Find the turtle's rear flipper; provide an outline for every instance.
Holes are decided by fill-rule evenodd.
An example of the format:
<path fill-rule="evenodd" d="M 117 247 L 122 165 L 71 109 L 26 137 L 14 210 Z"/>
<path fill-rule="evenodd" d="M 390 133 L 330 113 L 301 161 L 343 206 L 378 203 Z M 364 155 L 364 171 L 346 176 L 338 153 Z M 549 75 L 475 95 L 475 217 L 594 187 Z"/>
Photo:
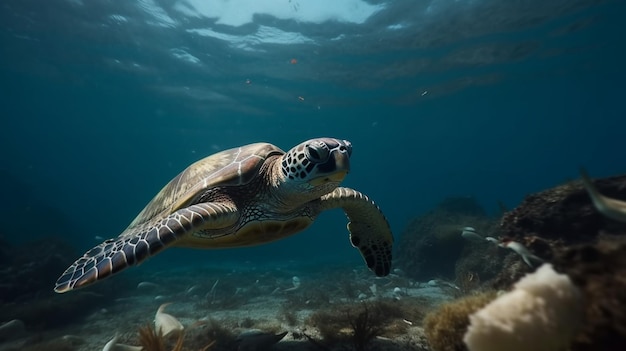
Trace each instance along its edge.
<path fill-rule="evenodd" d="M 230 207 L 224 204 L 210 203 L 201 203 L 179 210 L 144 228 L 133 228 L 133 233 L 125 233 L 114 239 L 109 239 L 88 251 L 71 265 L 57 280 L 54 290 L 58 293 L 62 293 L 83 287 L 116 273 L 130 266 L 138 264 L 153 255 L 170 246 L 185 235 L 200 228 L 220 227 L 227 223 L 236 221 L 237 214 L 234 205 Z"/>
<path fill-rule="evenodd" d="M 348 228 L 352 245 L 358 249 L 366 262 L 367 266 L 371 270 L 378 276 L 387 276 L 390 272 L 391 268 L 393 237 L 387 220 L 376 204 L 365 195 L 355 190 L 348 188 L 339 187 L 332 192 L 326 195 L 321 198 L 323 208 L 332 208 L 341 207 L 344 211 L 349 219 Z"/>

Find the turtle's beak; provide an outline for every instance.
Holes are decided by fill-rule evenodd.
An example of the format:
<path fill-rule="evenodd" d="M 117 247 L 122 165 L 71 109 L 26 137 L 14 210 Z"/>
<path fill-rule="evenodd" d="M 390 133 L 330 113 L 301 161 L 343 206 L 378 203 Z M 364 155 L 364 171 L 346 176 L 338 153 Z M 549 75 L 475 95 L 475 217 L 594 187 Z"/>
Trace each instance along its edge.
<path fill-rule="evenodd" d="M 327 175 L 322 175 L 313 179 L 309 182 L 311 185 L 316 186 L 322 185 L 329 182 L 334 182 L 338 183 L 342 181 L 349 172 L 350 167 L 349 154 L 336 152 L 331 157 L 331 161 L 325 165 L 332 165 L 332 169 L 329 169 Z M 319 167 L 322 169 L 327 167 Z"/>
<path fill-rule="evenodd" d="M 308 182 L 312 185 L 316 187 L 322 185 L 326 183 L 333 182 L 339 183 L 340 182 L 344 179 L 348 172 L 349 171 L 341 171 L 325 176 L 323 176 L 315 178 Z"/>
<path fill-rule="evenodd" d="M 336 182 L 340 182 L 344 179 L 348 172 L 349 171 L 341 171 L 329 176 L 328 178 L 332 181 Z"/>
<path fill-rule="evenodd" d="M 336 170 L 336 171 L 335 175 L 339 177 L 340 175 L 340 177 L 339 181 L 344 180 L 343 179 L 347 173 L 349 173 L 350 168 L 350 164 L 349 155 L 346 153 L 335 152 L 334 155 Z"/>

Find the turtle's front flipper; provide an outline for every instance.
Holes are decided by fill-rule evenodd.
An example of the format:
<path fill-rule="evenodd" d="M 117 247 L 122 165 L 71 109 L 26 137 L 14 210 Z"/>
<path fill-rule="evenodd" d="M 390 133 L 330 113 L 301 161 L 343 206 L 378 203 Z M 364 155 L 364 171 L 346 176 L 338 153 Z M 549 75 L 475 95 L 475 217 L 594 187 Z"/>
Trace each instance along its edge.
<path fill-rule="evenodd" d="M 389 274 L 391 267 L 393 238 L 388 221 L 375 203 L 365 195 L 353 189 L 340 187 L 328 194 L 321 197 L 321 205 L 323 209 L 335 208 L 339 207 L 343 209 L 350 221 L 347 226 L 350 233 L 350 240 L 353 246 L 359 249 L 369 269 L 373 271 L 377 276 L 385 276 Z"/>
<path fill-rule="evenodd" d="M 232 204 L 212 203 L 200 203 L 177 211 L 150 226 L 142 228 L 132 228 L 130 233 L 125 232 L 115 239 L 110 239 L 91 249 L 69 267 L 58 279 L 54 288 L 55 292 L 62 293 L 88 285 L 118 272 L 132 265 L 138 264 L 147 258 L 170 246 L 185 235 L 199 229 L 221 228 L 235 223 L 238 218 L 237 208 Z"/>

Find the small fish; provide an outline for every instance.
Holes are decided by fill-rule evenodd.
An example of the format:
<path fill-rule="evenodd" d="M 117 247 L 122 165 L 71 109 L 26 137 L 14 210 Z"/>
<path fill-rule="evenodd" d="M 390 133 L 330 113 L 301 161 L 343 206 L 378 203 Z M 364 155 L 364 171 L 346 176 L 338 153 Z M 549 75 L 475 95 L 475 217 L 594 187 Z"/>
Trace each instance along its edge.
<path fill-rule="evenodd" d="M 520 243 L 515 241 L 509 240 L 510 241 L 505 241 L 499 244 L 500 247 L 507 248 L 511 250 L 520 255 L 522 259 L 528 266 L 532 268 L 536 266 L 544 263 L 543 259 L 531 253 L 525 246 Z M 533 264 L 533 260 L 535 264 Z"/>
<path fill-rule="evenodd" d="M 464 227 L 462 230 L 461 236 L 466 239 L 470 240 L 483 241 L 485 240 L 485 238 L 478 234 L 473 227 Z"/>
<path fill-rule="evenodd" d="M 498 245 L 500 242 L 501 241 L 496 238 L 489 236 L 484 238 L 486 239 L 485 240 L 494 244 Z"/>
<path fill-rule="evenodd" d="M 585 169 L 581 167 L 580 172 L 584 186 L 590 197 L 595 208 L 602 214 L 607 217 L 626 224 L 626 201 L 617 200 L 605 196 L 599 193 Z"/>

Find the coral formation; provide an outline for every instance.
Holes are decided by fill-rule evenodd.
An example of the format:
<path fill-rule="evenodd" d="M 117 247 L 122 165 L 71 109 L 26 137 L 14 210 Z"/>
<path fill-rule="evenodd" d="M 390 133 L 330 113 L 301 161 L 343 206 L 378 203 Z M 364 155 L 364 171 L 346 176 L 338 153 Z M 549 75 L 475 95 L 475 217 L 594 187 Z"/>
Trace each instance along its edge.
<path fill-rule="evenodd" d="M 469 317 L 470 324 L 463 339 L 470 351 L 497 351 L 501 350 L 518 351 L 543 351 L 566 350 L 582 321 L 582 298 L 579 289 L 575 286 L 567 275 L 556 273 L 550 264 L 544 264 L 536 271 L 527 275 L 516 283 L 513 290 L 503 294 Z"/>
<path fill-rule="evenodd" d="M 463 341 L 463 337 L 467 330 L 469 323 L 469 315 L 479 310 L 493 300 L 497 296 L 495 292 L 491 291 L 483 293 L 464 297 L 451 302 L 445 303 L 440 306 L 426 315 L 423 322 L 425 334 L 430 345 L 436 351 L 463 351 L 467 349 Z"/>

